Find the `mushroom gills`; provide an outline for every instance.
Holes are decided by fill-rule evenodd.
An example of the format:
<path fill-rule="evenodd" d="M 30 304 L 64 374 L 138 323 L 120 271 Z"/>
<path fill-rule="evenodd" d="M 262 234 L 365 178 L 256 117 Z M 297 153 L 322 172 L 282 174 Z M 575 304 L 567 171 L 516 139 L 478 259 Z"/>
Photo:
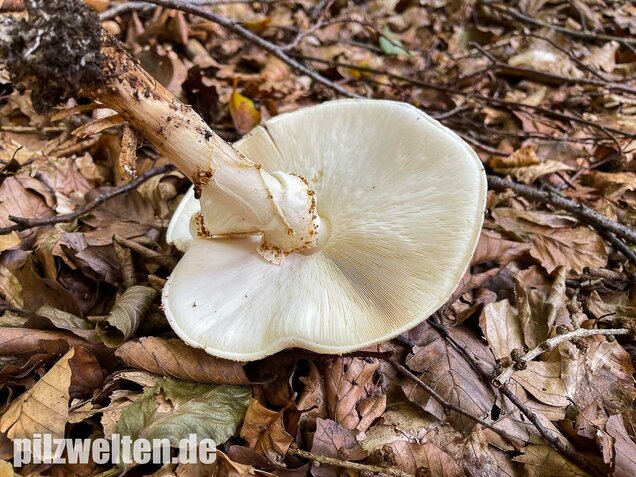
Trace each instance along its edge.
<path fill-rule="evenodd" d="M 243 138 L 234 146 L 267 170 L 288 172 L 306 177 L 316 193 L 321 224 L 318 249 L 290 254 L 280 266 L 269 264 L 255 251 L 258 237 L 195 239 L 190 232 L 190 220 L 200 207 L 190 190 L 172 217 L 167 239 L 186 252 L 168 281 L 163 294 L 164 309 L 173 328 L 184 341 L 217 356 L 238 360 L 254 360 L 294 345 L 322 353 L 343 353 L 384 341 L 417 325 L 442 306 L 457 286 L 467 268 L 478 239 L 483 219 L 487 187 L 484 169 L 477 155 L 458 136 L 411 105 L 377 100 L 344 100 L 331 102 L 275 117 Z"/>

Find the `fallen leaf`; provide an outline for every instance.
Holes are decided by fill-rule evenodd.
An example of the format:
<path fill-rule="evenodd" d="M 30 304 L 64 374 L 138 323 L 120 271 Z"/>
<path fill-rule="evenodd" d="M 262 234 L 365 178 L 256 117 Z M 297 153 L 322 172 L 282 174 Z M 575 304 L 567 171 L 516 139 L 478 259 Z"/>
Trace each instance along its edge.
<path fill-rule="evenodd" d="M 360 422 L 360 418 L 357 408 L 358 402 L 365 397 L 365 386 L 371 383 L 375 372 L 379 366 L 379 362 L 375 360 L 368 360 L 356 358 L 338 358 L 327 369 L 325 375 L 327 402 L 327 408 L 330 418 L 349 429 L 355 429 Z"/>
<path fill-rule="evenodd" d="M 194 382 L 214 384 L 249 384 L 249 380 L 245 374 L 241 363 L 214 357 L 202 350 L 193 348 L 187 345 L 181 339 L 162 339 L 154 337 L 146 337 L 136 341 L 130 341 L 123 344 L 114 353 L 131 366 L 171 378 Z"/>
<path fill-rule="evenodd" d="M 497 208 L 492 212 L 496 222 L 506 230 L 517 234 L 531 243 L 531 254 L 550 274 L 559 266 L 565 266 L 581 274 L 585 267 L 604 267 L 607 263 L 607 256 L 603 241 L 593 230 L 583 226 L 564 226 L 562 219 L 555 217 L 550 219 L 551 214 L 527 211 L 522 211 L 506 208 Z"/>
<path fill-rule="evenodd" d="M 622 416 L 618 415 L 613 415 L 608 418 L 605 430 L 614 440 L 613 447 L 613 462 L 605 462 L 609 464 L 613 470 L 612 475 L 615 477 L 628 477 L 636 475 L 636 445 L 625 428 Z"/>
<path fill-rule="evenodd" d="M 527 446 L 525 453 L 520 456 L 513 458 L 514 462 L 523 462 L 527 477 L 588 477 L 589 475 L 573 463 L 567 460 L 557 451 L 548 445 L 531 444 Z"/>
<path fill-rule="evenodd" d="M 253 100 L 243 95 L 237 91 L 235 83 L 230 99 L 229 106 L 230 113 L 232 117 L 236 131 L 240 134 L 245 134 L 252 130 L 260 121 L 260 113 L 254 104 Z"/>
<path fill-rule="evenodd" d="M 244 421 L 240 433 L 241 437 L 245 439 L 249 446 L 260 454 L 268 458 L 273 462 L 282 462 L 293 439 L 285 429 L 283 419 L 283 413 L 270 410 L 261 405 L 257 400 L 252 399 L 246 412 Z"/>
<path fill-rule="evenodd" d="M 325 456 L 351 461 L 357 461 L 362 460 L 367 457 L 367 452 L 361 447 L 356 439 L 356 435 L 354 431 L 350 430 L 331 420 L 316 419 L 316 429 L 311 450 L 313 454 Z M 332 466 L 321 465 L 312 467 L 312 475 L 319 477 L 338 477 L 338 469 Z"/>
<path fill-rule="evenodd" d="M 484 383 L 480 375 L 470 366 L 459 352 L 439 335 L 422 347 L 417 346 L 413 348 L 413 354 L 409 355 L 406 361 L 406 366 L 415 372 L 420 373 L 418 377 L 433 388 L 447 401 L 477 417 L 483 417 L 488 415 L 495 401 L 495 396 L 490 386 Z M 447 415 L 442 407 L 431 395 L 416 384 L 409 380 L 401 386 L 409 399 L 441 420 L 447 419 L 456 430 L 463 431 L 473 428 L 475 423 L 464 416 L 452 411 Z M 482 357 L 485 363 L 493 362 L 484 345 L 476 338 L 464 330 L 454 334 L 465 346 Z"/>
<path fill-rule="evenodd" d="M 97 324 L 97 331 L 104 344 L 110 347 L 115 348 L 124 343 L 128 338 L 132 336 L 137 329 L 141 320 L 147 315 L 158 294 L 156 290 L 152 288 L 144 286 L 132 286 L 124 292 L 110 312 L 107 319 Z"/>
<path fill-rule="evenodd" d="M 117 432 L 124 436 L 130 436 L 133 440 L 138 438 L 155 439 L 169 439 L 171 446 L 177 447 L 180 440 L 194 434 L 211 438 L 219 445 L 227 441 L 236 431 L 238 426 L 244 417 L 251 393 L 248 387 L 224 385 L 196 384 L 163 378 L 157 385 L 146 388 L 143 394 L 124 410 L 117 425 Z"/>

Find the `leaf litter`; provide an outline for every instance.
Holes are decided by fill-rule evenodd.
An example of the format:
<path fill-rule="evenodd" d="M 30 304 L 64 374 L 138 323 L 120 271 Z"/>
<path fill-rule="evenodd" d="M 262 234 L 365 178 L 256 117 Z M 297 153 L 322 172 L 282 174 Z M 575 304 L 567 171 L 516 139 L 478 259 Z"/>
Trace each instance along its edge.
<path fill-rule="evenodd" d="M 41 432 L 75 438 L 89 428 L 92 436 L 126 435 L 177 439 L 191 431 L 214 437 L 219 446 L 216 464 L 140 465 L 135 475 L 173 476 L 218 475 L 334 476 L 381 474 L 400 476 L 544 476 L 633 475 L 636 431 L 634 371 L 636 244 L 559 207 L 555 194 L 579 201 L 613 221 L 633 228 L 636 208 L 634 41 L 636 10 L 629 2 L 431 2 L 374 0 L 370 2 L 230 2 L 209 7 L 216 14 L 238 22 L 261 39 L 328 80 L 320 85 L 277 55 L 211 21 L 160 6 L 112 0 L 85 1 L 103 15 L 103 27 L 120 38 L 157 80 L 186 101 L 225 139 L 234 141 L 268 118 L 337 97 L 337 87 L 367 97 L 407 101 L 432 115 L 454 130 L 478 152 L 488 172 L 545 194 L 542 201 L 513 187 L 491 189 L 481 237 L 470 268 L 452 297 L 434 318 L 394 340 L 350 356 L 333 357 L 291 349 L 254 363 L 231 363 L 187 346 L 171 332 L 157 298 L 180 253 L 165 242 L 166 225 L 189 184 L 180 173 L 166 169 L 88 212 L 55 224 L 50 219 L 83 210 L 93 199 L 165 164 L 160 156 L 118 116 L 75 98 L 47 116 L 14 90 L 5 71 L 0 76 L 0 228 L 0 308 L 0 475 L 11 475 L 11 440 Z M 112 475 L 113 468 L 95 464 L 59 467 L 43 465 L 14 470 L 21 475 Z M 44 220 L 44 225 L 14 228 L 14 217 Z M 7 11 L 20 10 L 18 2 L 0 2 Z M 568 338 L 552 348 L 544 344 L 565 334 Z M 593 334 L 614 329 L 622 335 Z M 405 365 L 406 375 L 389 362 Z"/>

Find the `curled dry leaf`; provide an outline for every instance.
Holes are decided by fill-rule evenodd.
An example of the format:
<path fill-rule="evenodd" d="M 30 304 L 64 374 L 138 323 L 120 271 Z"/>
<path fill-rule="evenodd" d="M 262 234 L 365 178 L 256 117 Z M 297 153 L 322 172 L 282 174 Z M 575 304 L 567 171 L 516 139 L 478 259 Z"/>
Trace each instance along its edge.
<path fill-rule="evenodd" d="M 178 339 L 162 339 L 148 336 L 137 341 L 129 341 L 120 346 L 115 353 L 128 364 L 134 367 L 171 378 L 194 382 L 216 384 L 249 384 L 249 380 L 245 374 L 241 363 L 214 357 L 210 355 L 203 350 L 190 347 Z"/>
<path fill-rule="evenodd" d="M 360 422 L 361 417 L 357 409 L 358 402 L 367 397 L 365 387 L 372 383 L 374 374 L 379 367 L 379 361 L 374 359 L 346 358 L 341 358 L 334 361 L 326 370 L 325 377 L 327 400 L 327 407 L 329 415 L 334 421 L 349 429 L 355 429 Z"/>
<path fill-rule="evenodd" d="M 97 324 L 98 333 L 105 345 L 115 348 L 122 344 L 135 333 L 142 319 L 147 315 L 158 294 L 156 290 L 150 287 L 142 286 L 133 286 L 125 291 L 110 312 L 107 319 Z"/>
<path fill-rule="evenodd" d="M 357 461 L 362 460 L 367 457 L 367 453 L 360 445 L 356 439 L 356 433 L 331 420 L 316 419 L 316 431 L 314 435 L 311 451 L 313 454 L 342 459 L 349 461 Z M 312 468 L 312 474 L 316 477 L 338 477 L 338 469 L 331 466 L 321 465 L 316 467 Z"/>
<path fill-rule="evenodd" d="M 136 161 L 137 157 L 136 152 L 138 141 L 138 136 L 136 131 L 125 124 L 123 131 L 120 154 L 118 159 L 118 163 L 120 168 L 120 173 L 131 179 L 136 176 Z"/>
<path fill-rule="evenodd" d="M 283 419 L 283 413 L 270 410 L 261 405 L 257 400 L 252 399 L 249 404 L 240 434 L 252 449 L 274 462 L 282 462 L 287 453 L 287 451 L 293 440 L 292 436 L 285 430 Z"/>
<path fill-rule="evenodd" d="M 618 415 L 613 415 L 608 418 L 605 429 L 606 431 L 613 439 L 612 459 L 608 462 L 613 470 L 612 475 L 615 477 L 627 477 L 636 475 L 636 445 L 631 437 L 625 428 L 622 416 Z"/>

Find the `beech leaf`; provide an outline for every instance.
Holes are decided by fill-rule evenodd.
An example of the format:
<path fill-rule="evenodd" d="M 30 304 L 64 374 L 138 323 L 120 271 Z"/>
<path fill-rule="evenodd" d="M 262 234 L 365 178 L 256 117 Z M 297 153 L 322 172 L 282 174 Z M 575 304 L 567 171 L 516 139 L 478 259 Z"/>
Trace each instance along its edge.
<path fill-rule="evenodd" d="M 248 387 L 224 385 L 196 384 L 165 378 L 154 386 L 147 388 L 144 393 L 123 411 L 117 426 L 118 433 L 132 438 L 161 439 L 168 438 L 172 446 L 177 446 L 180 440 L 194 434 L 211 438 L 219 445 L 228 440 L 236 431 L 238 426 L 243 419 L 251 393 Z"/>
<path fill-rule="evenodd" d="M 107 319 L 97 325 L 98 334 L 106 346 L 115 348 L 119 346 L 135 333 L 142 319 L 147 315 L 158 294 L 156 290 L 152 288 L 144 286 L 134 286 L 129 288 L 124 292 L 110 312 Z"/>
<path fill-rule="evenodd" d="M 131 366 L 171 378 L 201 383 L 218 384 L 248 384 L 249 380 L 245 374 L 241 363 L 218 358 L 210 355 L 203 350 L 190 347 L 179 339 L 162 339 L 154 337 L 149 337 L 125 343 L 118 348 L 115 354 Z"/>

